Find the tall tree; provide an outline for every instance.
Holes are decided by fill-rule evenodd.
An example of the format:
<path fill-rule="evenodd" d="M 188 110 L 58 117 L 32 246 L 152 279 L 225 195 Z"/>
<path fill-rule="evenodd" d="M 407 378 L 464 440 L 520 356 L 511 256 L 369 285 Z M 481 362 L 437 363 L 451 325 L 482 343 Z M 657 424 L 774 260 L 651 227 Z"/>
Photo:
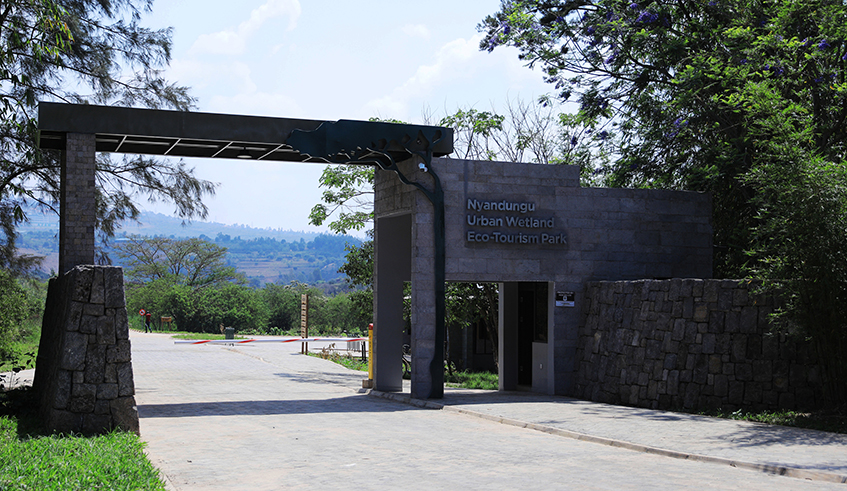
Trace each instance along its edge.
<path fill-rule="evenodd" d="M 24 204 L 32 204 L 54 210 L 58 204 L 59 168 L 56 153 L 39 151 L 35 117 L 38 101 L 42 100 L 188 110 L 194 103 L 186 88 L 169 82 L 162 77 L 162 70 L 170 61 L 171 29 L 151 30 L 139 24 L 142 13 L 151 10 L 152 0 L 7 0 L 0 5 L 0 226 L 5 237 L 0 242 L 0 267 L 23 269 L 31 265 L 16 258 L 14 243 L 16 226 L 25 219 Z M 97 222 L 99 230 L 111 236 L 120 220 L 137 217 L 136 199 L 165 200 L 174 203 L 177 214 L 185 218 L 205 216 L 206 210 L 200 199 L 214 191 L 215 184 L 197 178 L 183 162 L 138 157 L 114 159 L 101 155 L 97 161 Z"/>
<path fill-rule="evenodd" d="M 844 173 L 847 126 L 847 6 L 842 1 L 728 0 L 706 2 L 585 0 L 507 0 L 478 27 L 486 33 L 480 48 L 489 51 L 501 45 L 515 46 L 530 66 L 539 66 L 561 100 L 576 99 L 580 106 L 579 118 L 604 127 L 604 140 L 614 157 L 597 169 L 606 185 L 643 186 L 709 191 L 713 194 L 716 275 L 735 277 L 750 274 L 767 279 L 769 283 L 789 299 L 781 314 L 815 339 L 824 360 L 830 395 L 834 401 L 846 401 L 847 367 L 842 355 L 847 346 L 847 322 L 842 306 L 847 294 L 847 258 L 843 253 L 847 231 L 847 177 Z"/>
<path fill-rule="evenodd" d="M 231 282 L 243 282 L 244 278 L 235 268 L 226 264 L 226 248 L 198 238 L 176 239 L 161 237 L 151 237 L 130 236 L 116 244 L 117 255 L 127 264 L 127 274 L 130 279 L 144 283 L 157 280 L 169 279 L 175 284 L 180 284 L 192 288 L 199 288 L 218 285 Z"/>
<path fill-rule="evenodd" d="M 810 2 L 737 0 L 704 2 L 660 1 L 637 2 L 614 0 L 505 0 L 499 12 L 486 18 L 479 27 L 486 34 L 480 49 L 492 50 L 501 45 L 515 46 L 529 66 L 540 66 L 560 100 L 578 100 L 581 117 L 602 127 L 602 140 L 613 147 L 615 157 L 600 169 L 607 185 L 664 187 L 714 192 L 715 198 L 716 272 L 721 275 L 740 275 L 747 260 L 746 251 L 757 214 L 751 200 L 756 190 L 741 178 L 761 161 L 762 155 L 756 148 L 757 137 L 750 124 L 761 107 L 749 104 L 752 90 L 774 97 L 803 111 L 796 113 L 790 124 L 808 129 L 809 137 L 802 146 L 833 161 L 843 161 L 847 122 L 847 91 L 845 87 L 845 38 L 847 34 L 847 8 L 839 1 Z"/>

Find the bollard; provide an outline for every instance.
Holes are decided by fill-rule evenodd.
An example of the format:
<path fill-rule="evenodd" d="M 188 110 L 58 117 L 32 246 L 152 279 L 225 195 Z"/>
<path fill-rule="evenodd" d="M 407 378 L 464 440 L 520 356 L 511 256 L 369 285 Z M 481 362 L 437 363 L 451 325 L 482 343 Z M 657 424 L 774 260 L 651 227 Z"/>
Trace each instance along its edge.
<path fill-rule="evenodd" d="M 367 345 L 368 353 L 368 379 L 362 381 L 363 388 L 373 388 L 374 382 L 373 355 L 373 323 L 370 323 L 368 329 L 368 341 Z"/>

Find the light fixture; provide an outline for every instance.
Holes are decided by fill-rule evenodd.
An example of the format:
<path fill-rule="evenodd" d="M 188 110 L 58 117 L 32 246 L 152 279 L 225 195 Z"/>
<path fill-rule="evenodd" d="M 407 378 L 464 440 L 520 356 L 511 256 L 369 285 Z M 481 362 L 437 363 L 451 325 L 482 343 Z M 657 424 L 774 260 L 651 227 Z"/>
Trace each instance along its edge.
<path fill-rule="evenodd" d="M 242 147 L 242 148 L 237 155 L 238 160 L 239 159 L 252 159 L 252 157 L 245 147 Z"/>

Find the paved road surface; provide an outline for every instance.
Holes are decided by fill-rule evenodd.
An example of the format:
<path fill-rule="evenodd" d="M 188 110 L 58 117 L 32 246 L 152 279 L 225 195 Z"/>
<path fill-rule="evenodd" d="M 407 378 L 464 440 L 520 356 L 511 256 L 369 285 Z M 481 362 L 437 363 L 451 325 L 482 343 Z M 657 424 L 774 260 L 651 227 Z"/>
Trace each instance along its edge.
<path fill-rule="evenodd" d="M 606 439 L 648 437 L 644 445 L 655 443 L 686 451 L 686 431 L 697 436 L 691 444 L 693 454 L 711 450 L 703 428 L 718 427 L 718 433 L 728 431 L 713 420 L 637 410 L 633 413 L 619 413 L 614 407 L 561 398 L 451 391 L 443 401 L 451 410 L 435 410 L 357 393 L 363 375 L 319 359 L 298 355 L 299 346 L 268 344 L 234 346 L 176 345 L 165 335 L 132 332 L 131 338 L 141 432 L 151 459 L 176 490 L 210 489 L 520 489 L 715 489 L 764 490 L 847 489 L 847 485 L 780 476 L 720 464 L 690 461 L 604 445 L 499 423 L 477 416 L 508 417 L 556 429 L 593 433 Z M 733 458 L 738 448 L 770 448 L 804 456 L 791 464 L 833 476 L 843 473 L 847 455 L 847 438 L 819 432 L 796 434 L 794 441 L 775 442 L 781 435 L 742 424 L 734 441 L 718 441 L 721 455 Z M 816 464 L 817 455 L 827 455 L 826 462 Z M 673 428 L 661 434 L 649 428 Z M 641 435 L 639 421 L 650 435 Z"/>

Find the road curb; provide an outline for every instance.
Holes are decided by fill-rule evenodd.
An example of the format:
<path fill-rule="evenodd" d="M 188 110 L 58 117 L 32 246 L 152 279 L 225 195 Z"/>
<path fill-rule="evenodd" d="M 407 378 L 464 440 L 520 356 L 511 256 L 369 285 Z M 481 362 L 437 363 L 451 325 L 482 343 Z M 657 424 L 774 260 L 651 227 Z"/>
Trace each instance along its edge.
<path fill-rule="evenodd" d="M 770 474 L 808 480 L 847 484 L 847 475 L 824 471 L 779 465 L 755 463 L 671 450 L 604 437 L 590 435 L 540 424 L 526 422 L 504 417 L 486 414 L 466 409 L 458 408 L 431 401 L 416 399 L 404 394 L 384 392 L 370 389 L 363 390 L 367 395 L 384 399 L 408 404 L 420 408 L 435 409 L 467 415 L 506 425 L 529 429 L 558 436 L 640 452 L 678 459 L 725 465 Z"/>

